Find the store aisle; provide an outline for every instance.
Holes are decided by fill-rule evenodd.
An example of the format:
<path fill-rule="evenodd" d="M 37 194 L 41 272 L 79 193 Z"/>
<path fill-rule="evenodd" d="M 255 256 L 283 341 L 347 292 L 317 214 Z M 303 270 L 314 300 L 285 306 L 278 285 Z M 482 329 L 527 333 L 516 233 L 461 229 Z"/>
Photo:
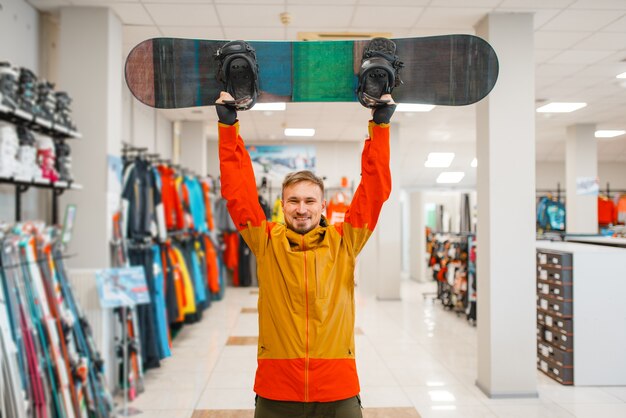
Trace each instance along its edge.
<path fill-rule="evenodd" d="M 476 330 L 464 320 L 423 298 L 421 293 L 434 290 L 434 284 L 420 284 L 406 280 L 402 285 L 402 302 L 383 302 L 360 294 L 357 303 L 357 361 L 361 384 L 365 418 L 462 417 L 626 417 L 626 387 L 608 388 L 581 388 L 563 387 L 538 372 L 540 398 L 536 399 L 490 400 L 475 387 L 476 369 Z M 143 411 L 139 418 L 188 418 L 253 417 L 254 397 L 252 389 L 256 364 L 256 338 L 258 334 L 256 307 L 257 291 L 252 288 L 228 288 L 225 299 L 211 306 L 201 323 L 185 327 L 174 342 L 173 358 L 163 361 L 161 369 L 148 371 L 145 382 L 146 390 L 131 406 Z"/>

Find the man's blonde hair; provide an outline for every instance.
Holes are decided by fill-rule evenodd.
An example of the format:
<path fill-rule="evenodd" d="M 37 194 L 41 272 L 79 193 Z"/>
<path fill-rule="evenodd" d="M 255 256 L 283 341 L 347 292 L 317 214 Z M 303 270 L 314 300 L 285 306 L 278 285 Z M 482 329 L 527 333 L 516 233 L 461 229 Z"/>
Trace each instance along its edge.
<path fill-rule="evenodd" d="M 322 200 L 324 196 L 324 184 L 322 178 L 318 177 L 312 172 L 308 170 L 301 170 L 303 171 L 294 172 L 287 174 L 283 182 L 282 187 L 282 193 L 284 198 L 284 192 L 285 188 L 296 184 L 302 182 L 310 182 L 316 184 L 320 189 L 322 193 Z"/>

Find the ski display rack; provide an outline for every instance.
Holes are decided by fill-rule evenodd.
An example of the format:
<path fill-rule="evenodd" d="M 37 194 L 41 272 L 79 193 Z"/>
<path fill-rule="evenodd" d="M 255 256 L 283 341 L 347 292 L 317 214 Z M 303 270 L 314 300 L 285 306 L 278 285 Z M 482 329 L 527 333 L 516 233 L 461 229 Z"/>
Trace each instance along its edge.
<path fill-rule="evenodd" d="M 84 312 L 74 296 L 64 262 L 65 257 L 60 227 L 48 227 L 40 222 L 9 224 L 0 225 L 0 317 L 2 350 L 0 357 L 3 369 L 9 371 L 1 376 L 4 403 L 0 401 L 0 416 L 10 418 L 108 418 L 115 416 L 113 400 L 107 388 L 104 376 L 104 365 L 93 338 L 93 334 Z"/>
<path fill-rule="evenodd" d="M 0 184 L 7 184 L 15 186 L 15 220 L 18 222 L 22 220 L 21 212 L 22 210 L 22 195 L 32 187 L 48 189 L 52 189 L 52 224 L 57 224 L 59 220 L 58 198 L 68 189 L 75 190 L 83 189 L 81 185 L 74 182 L 59 181 L 53 182 L 47 179 L 43 178 L 36 179 L 32 178 L 23 178 L 15 177 L 0 177 Z M 78 132 L 71 130 L 66 127 L 61 125 L 31 114 L 21 109 L 16 109 L 3 105 L 0 93 L 0 120 L 8 122 L 18 126 L 23 126 L 35 132 L 49 136 L 55 139 L 79 139 L 83 136 Z"/>

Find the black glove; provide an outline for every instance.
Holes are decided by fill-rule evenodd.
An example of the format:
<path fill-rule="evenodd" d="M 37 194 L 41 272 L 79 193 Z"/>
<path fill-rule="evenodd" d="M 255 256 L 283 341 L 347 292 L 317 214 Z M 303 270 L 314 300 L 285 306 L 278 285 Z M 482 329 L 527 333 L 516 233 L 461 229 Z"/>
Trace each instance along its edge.
<path fill-rule="evenodd" d="M 377 124 L 385 123 L 386 124 L 390 123 L 391 116 L 392 116 L 396 108 L 396 104 L 391 104 L 375 108 L 373 112 L 373 121 Z"/>
<path fill-rule="evenodd" d="M 216 111 L 218 116 L 219 122 L 229 125 L 234 125 L 237 120 L 237 112 L 235 107 L 229 105 L 221 104 L 216 104 Z"/>

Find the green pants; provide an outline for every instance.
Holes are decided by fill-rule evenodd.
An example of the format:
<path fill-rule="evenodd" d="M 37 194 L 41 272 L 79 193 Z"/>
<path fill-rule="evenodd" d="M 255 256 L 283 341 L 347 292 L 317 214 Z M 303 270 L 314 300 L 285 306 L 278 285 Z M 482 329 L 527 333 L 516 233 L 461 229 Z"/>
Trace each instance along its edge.
<path fill-rule="evenodd" d="M 361 405 L 360 397 L 357 396 L 343 400 L 331 402 L 300 402 L 280 401 L 270 400 L 257 396 L 256 401 L 255 418 L 362 418 Z"/>

